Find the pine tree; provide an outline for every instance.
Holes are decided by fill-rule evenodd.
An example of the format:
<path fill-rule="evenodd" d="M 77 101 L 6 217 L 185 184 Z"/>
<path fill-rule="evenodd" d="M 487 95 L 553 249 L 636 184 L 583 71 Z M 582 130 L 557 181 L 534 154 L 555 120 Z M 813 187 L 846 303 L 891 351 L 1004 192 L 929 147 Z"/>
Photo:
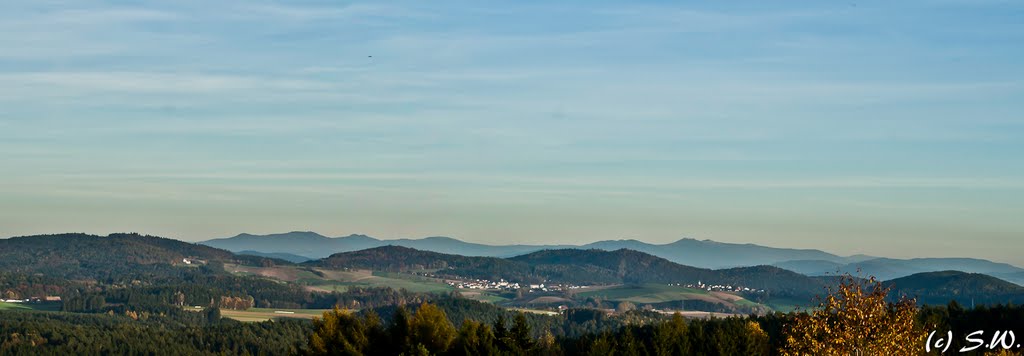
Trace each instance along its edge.
<path fill-rule="evenodd" d="M 423 303 L 419 308 L 411 319 L 412 341 L 415 344 L 421 344 L 433 353 L 442 353 L 448 350 L 454 339 L 456 332 L 453 326 L 443 311 L 432 304 L 427 303 Z"/>

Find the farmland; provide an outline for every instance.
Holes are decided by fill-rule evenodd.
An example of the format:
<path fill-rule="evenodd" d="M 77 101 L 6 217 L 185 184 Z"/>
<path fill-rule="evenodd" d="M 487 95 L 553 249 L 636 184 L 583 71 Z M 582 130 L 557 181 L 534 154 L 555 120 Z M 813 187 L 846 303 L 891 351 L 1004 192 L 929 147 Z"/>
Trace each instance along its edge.
<path fill-rule="evenodd" d="M 0 310 L 26 310 L 49 311 L 60 311 L 60 303 L 18 303 L 0 302 Z"/>
<path fill-rule="evenodd" d="M 276 280 L 300 284 L 311 290 L 329 292 L 343 292 L 350 287 L 389 287 L 395 289 L 405 289 L 411 292 L 447 292 L 454 289 L 437 279 L 402 273 L 393 273 L 360 269 L 344 270 L 333 270 L 317 268 L 291 266 L 257 267 L 230 265 L 225 265 L 227 270 L 239 275 L 254 275 Z"/>
<path fill-rule="evenodd" d="M 583 298 L 594 297 L 611 301 L 626 301 L 637 304 L 646 304 L 693 300 L 698 300 L 713 303 L 720 303 L 726 305 L 748 305 L 752 303 L 736 295 L 720 292 L 709 292 L 705 290 L 676 286 L 656 284 L 643 284 L 639 285 L 622 285 L 605 288 L 586 290 L 576 295 Z"/>
<path fill-rule="evenodd" d="M 237 310 L 221 309 L 221 316 L 245 322 L 258 322 L 278 318 L 312 319 L 314 317 L 320 317 L 327 309 L 284 309 L 262 308 L 251 308 L 247 310 Z"/>

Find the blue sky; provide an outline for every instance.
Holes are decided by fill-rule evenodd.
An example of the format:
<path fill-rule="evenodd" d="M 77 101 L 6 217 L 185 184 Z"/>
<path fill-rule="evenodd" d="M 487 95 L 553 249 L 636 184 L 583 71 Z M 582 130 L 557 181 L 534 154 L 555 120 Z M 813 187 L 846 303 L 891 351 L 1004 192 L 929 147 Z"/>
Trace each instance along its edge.
<path fill-rule="evenodd" d="M 386 238 L 444 235 L 482 243 L 577 243 L 624 238 L 664 243 L 684 237 L 898 257 L 947 256 L 981 257 L 1023 265 L 1024 202 L 1024 3 L 1017 1 L 848 2 L 322 2 L 198 1 L 148 2 L 37 1 L 0 3 L 0 225 L 5 236 L 72 231 L 99 233 L 135 231 L 195 241 L 237 234 L 311 230 L 330 235 L 361 233 Z"/>

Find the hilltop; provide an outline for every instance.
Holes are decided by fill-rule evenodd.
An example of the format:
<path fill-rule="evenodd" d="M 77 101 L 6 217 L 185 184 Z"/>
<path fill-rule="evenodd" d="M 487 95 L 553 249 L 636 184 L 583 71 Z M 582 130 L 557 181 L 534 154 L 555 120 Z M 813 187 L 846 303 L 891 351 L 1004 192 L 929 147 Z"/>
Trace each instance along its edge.
<path fill-rule="evenodd" d="M 638 251 L 623 249 L 613 251 L 569 249 L 545 250 L 505 259 L 493 257 L 472 257 L 424 251 L 398 246 L 385 246 L 360 251 L 339 253 L 324 259 L 305 263 L 305 265 L 330 268 L 359 268 L 403 272 L 430 270 L 437 274 L 465 278 L 476 278 L 494 280 L 502 279 L 527 283 L 559 283 L 581 285 L 656 284 L 696 284 L 697 282 L 748 286 L 796 296 L 811 296 L 823 292 L 824 281 L 771 266 L 746 267 L 716 270 L 682 265 L 662 258 Z"/>
<path fill-rule="evenodd" d="M 883 284 L 892 287 L 892 296 L 904 296 L 917 298 L 920 304 L 946 304 L 951 300 L 955 300 L 962 305 L 999 304 L 1013 303 L 1019 305 L 1024 302 L 1024 287 L 984 274 L 955 271 L 942 271 L 920 273 L 887 281 Z"/>
<path fill-rule="evenodd" d="M 1018 284 L 1024 284 L 1024 269 L 1004 263 L 998 263 L 982 259 L 964 258 L 920 258 L 908 259 L 872 258 L 866 260 L 845 264 L 820 260 L 799 260 L 782 262 L 774 265 L 779 267 L 789 269 L 802 274 L 813 276 L 841 273 L 859 274 L 865 276 L 873 276 L 880 280 L 889 280 L 926 272 L 935 272 L 953 270 L 971 273 L 979 273 L 997 277 Z"/>
<path fill-rule="evenodd" d="M 113 270 L 137 269 L 142 266 L 177 266 L 213 262 L 236 262 L 260 265 L 289 263 L 281 260 L 252 256 L 238 256 L 229 251 L 167 238 L 136 234 L 112 234 L 105 236 L 72 233 L 66 234 L 27 236 L 0 239 L 0 270 L 12 272 L 24 272 L 39 273 L 71 279 L 81 278 L 86 279 L 107 277 Z"/>

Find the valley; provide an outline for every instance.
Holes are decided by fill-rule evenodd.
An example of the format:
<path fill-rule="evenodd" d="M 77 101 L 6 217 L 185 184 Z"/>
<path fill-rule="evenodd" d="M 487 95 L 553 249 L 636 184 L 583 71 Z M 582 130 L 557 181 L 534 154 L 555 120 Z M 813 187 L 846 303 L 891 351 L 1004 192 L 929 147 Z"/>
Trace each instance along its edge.
<path fill-rule="evenodd" d="M 333 254 L 325 258 L 297 262 L 266 256 L 243 255 L 207 246 L 139 234 L 86 235 L 64 234 L 0 239 L 0 293 L 13 302 L 0 302 L 0 327 L 19 332 L 0 336 L 8 349 L 26 350 L 23 341 L 87 353 L 78 340 L 107 340 L 102 335 L 128 330 L 134 335 L 149 335 L 146 350 L 231 350 L 235 353 L 252 353 L 268 348 L 285 353 L 299 353 L 316 324 L 309 321 L 334 315 L 333 319 L 385 324 L 391 334 L 424 309 L 437 310 L 433 320 L 453 327 L 482 325 L 496 333 L 509 333 L 509 320 L 521 336 L 519 343 L 530 347 L 550 336 L 562 347 L 589 343 L 597 332 L 636 330 L 635 325 L 680 326 L 727 330 L 739 342 L 777 349 L 779 338 L 754 338 L 762 327 L 777 335 L 798 313 L 842 280 L 828 276 L 808 276 L 770 265 L 713 269 L 683 265 L 636 250 L 568 249 L 541 250 L 506 258 L 448 254 L 397 246 L 383 246 Z M 879 283 L 878 287 L 888 289 L 888 304 L 915 295 L 924 320 L 955 320 L 948 315 L 965 312 L 961 305 L 982 306 L 969 312 L 988 317 L 968 324 L 1002 327 L 1024 309 L 1011 306 L 1024 301 L 1024 287 L 983 274 L 948 271 L 920 273 Z M 706 333 L 679 336 L 702 345 L 729 345 L 708 339 Z M 198 344 L 172 340 L 188 340 L 195 334 L 217 335 Z M 852 275 L 845 283 L 868 283 Z M 82 332 L 81 325 L 90 325 L 90 332 Z M 15 302 L 27 299 L 49 302 Z"/>

